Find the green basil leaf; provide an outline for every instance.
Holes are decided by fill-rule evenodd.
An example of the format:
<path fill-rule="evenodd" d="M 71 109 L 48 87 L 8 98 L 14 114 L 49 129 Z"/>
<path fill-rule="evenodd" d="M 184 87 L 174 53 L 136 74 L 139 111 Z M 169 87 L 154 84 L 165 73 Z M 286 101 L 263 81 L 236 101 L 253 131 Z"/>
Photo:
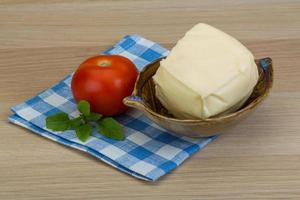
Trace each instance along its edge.
<path fill-rule="evenodd" d="M 85 116 L 91 115 L 90 114 L 90 106 L 89 102 L 88 102 L 84 100 L 83 100 L 79 102 L 77 106 L 78 109 L 80 113 L 81 113 Z"/>
<path fill-rule="evenodd" d="M 70 119 L 70 124 L 71 128 L 75 129 L 81 125 L 82 125 L 83 121 L 82 122 L 82 117 L 79 117 L 75 118 L 71 120 Z"/>
<path fill-rule="evenodd" d="M 61 112 L 47 117 L 46 120 L 46 127 L 54 131 L 64 131 L 68 129 L 69 129 L 70 125 L 70 121 L 68 115 L 65 113 Z"/>
<path fill-rule="evenodd" d="M 116 140 L 124 140 L 125 136 L 124 137 L 123 129 L 122 125 L 117 122 L 117 121 L 110 117 L 102 119 L 98 124 L 97 127 L 96 126 L 98 132 L 103 135 L 109 138 Z"/>
<path fill-rule="evenodd" d="M 79 139 L 80 140 L 84 142 L 88 139 L 92 132 L 92 126 L 88 124 L 83 124 L 85 125 L 82 125 L 76 128 L 75 130 L 76 134 Z"/>
<path fill-rule="evenodd" d="M 101 114 L 95 113 L 90 113 L 90 115 L 86 116 L 85 117 L 87 121 L 94 121 L 94 122 L 99 120 L 102 116 Z"/>

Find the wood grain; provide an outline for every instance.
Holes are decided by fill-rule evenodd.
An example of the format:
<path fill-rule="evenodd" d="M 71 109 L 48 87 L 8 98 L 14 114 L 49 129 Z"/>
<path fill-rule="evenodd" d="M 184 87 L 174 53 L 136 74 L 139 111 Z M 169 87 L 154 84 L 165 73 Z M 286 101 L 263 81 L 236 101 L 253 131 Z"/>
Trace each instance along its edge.
<path fill-rule="evenodd" d="M 300 199 L 300 78 L 300 2 L 289 0 L 218 1 L 178 0 L 154 1 L 146 0 L 87 1 L 79 0 L 72 1 L 64 0 L 1 0 L 0 5 L 0 180 L 0 199 L 26 199 L 30 200 L 43 199 L 161 199 Z M 193 25 L 199 22 L 205 22 L 213 25 L 236 37 L 251 49 L 257 58 L 268 56 L 273 57 L 275 73 L 275 85 L 269 98 L 251 117 L 219 138 L 202 151 L 194 156 L 177 169 L 157 182 L 148 183 L 134 179 L 91 157 L 57 144 L 7 122 L 10 107 L 50 86 L 75 69 L 82 60 L 107 48 L 126 34 L 138 33 L 169 48 Z"/>

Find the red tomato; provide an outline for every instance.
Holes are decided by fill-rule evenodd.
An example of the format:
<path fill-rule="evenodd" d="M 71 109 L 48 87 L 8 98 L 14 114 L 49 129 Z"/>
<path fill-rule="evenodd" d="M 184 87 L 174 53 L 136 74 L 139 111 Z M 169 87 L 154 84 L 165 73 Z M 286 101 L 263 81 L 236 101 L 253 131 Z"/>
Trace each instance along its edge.
<path fill-rule="evenodd" d="M 122 102 L 124 97 L 131 95 L 138 73 L 138 72 L 134 64 L 128 59 L 124 57 L 116 55 L 98 55 L 90 58 L 83 62 L 76 71 L 73 76 L 71 84 L 71 88 L 76 101 L 85 100 L 90 103 L 92 112 L 96 112 L 106 116 L 114 116 L 123 113 L 127 108 Z"/>

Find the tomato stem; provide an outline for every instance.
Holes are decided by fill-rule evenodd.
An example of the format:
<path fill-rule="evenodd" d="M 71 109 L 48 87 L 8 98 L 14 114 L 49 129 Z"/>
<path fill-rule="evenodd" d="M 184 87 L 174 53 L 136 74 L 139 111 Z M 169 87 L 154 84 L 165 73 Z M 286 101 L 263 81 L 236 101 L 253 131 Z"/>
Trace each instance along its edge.
<path fill-rule="evenodd" d="M 100 61 L 98 64 L 98 66 L 103 67 L 107 67 L 111 65 L 111 62 L 106 60 L 104 61 Z"/>

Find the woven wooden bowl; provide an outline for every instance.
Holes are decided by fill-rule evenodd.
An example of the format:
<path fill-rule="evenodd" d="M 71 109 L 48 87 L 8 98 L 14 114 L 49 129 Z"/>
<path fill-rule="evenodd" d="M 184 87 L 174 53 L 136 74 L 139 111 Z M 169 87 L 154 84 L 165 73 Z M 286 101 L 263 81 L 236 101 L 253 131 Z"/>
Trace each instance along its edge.
<path fill-rule="evenodd" d="M 246 117 L 266 98 L 269 93 L 273 83 L 273 73 L 272 60 L 269 58 L 265 58 L 256 60 L 260 75 L 259 80 L 253 92 L 249 98 L 240 109 L 235 112 L 229 114 L 214 116 L 207 119 L 178 119 L 173 116 L 164 108 L 155 95 L 155 89 L 152 77 L 157 71 L 161 59 L 145 67 L 143 71 L 139 74 L 132 96 L 126 97 L 123 102 L 128 106 L 141 110 L 146 116 L 162 127 L 177 135 L 193 137 L 206 137 L 218 134 L 223 130 L 231 127 L 239 122 Z"/>

